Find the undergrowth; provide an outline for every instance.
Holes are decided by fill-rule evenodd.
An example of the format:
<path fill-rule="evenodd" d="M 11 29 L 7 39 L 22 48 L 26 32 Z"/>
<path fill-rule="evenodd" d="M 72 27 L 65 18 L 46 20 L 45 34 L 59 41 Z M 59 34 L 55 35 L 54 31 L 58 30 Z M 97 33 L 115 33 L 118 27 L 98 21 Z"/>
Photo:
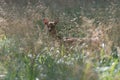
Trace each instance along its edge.
<path fill-rule="evenodd" d="M 20 48 L 20 45 L 21 43 L 17 41 L 13 38 L 6 38 L 2 40 L 1 39 L 0 43 L 3 43 L 0 45 L 1 51 L 1 58 L 0 63 L 2 63 L 2 66 L 6 66 L 4 68 L 7 73 L 3 73 L 7 76 L 5 76 L 5 80 L 111 80 L 116 79 L 114 80 L 119 80 L 120 70 L 119 66 L 120 66 L 119 58 L 118 58 L 111 56 L 104 56 L 104 53 L 101 49 L 101 55 L 99 59 L 93 59 L 95 58 L 94 56 L 88 57 L 81 51 L 71 50 L 73 51 L 68 54 L 66 54 L 64 50 L 64 47 L 60 49 L 53 47 L 54 48 L 43 46 L 38 53 L 35 53 L 33 49 L 29 49 L 26 54 L 26 52 Z"/>

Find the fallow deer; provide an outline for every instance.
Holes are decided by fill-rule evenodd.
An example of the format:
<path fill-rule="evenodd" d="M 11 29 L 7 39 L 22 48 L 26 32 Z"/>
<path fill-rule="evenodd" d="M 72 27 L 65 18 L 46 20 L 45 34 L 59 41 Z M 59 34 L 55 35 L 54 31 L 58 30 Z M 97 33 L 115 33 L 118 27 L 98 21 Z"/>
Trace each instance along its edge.
<path fill-rule="evenodd" d="M 79 44 L 83 42 L 84 41 L 78 38 L 66 37 L 62 37 L 57 34 L 56 25 L 59 21 L 58 19 L 54 21 L 49 21 L 48 19 L 44 19 L 43 21 L 45 25 L 44 29 L 46 33 L 47 32 L 50 36 L 51 37 L 55 39 L 59 42 L 60 42 L 60 46 L 62 44 L 63 45 L 64 44 L 66 46 L 74 45 L 76 44 L 74 43 Z M 76 42 L 77 42 L 78 43 L 76 43 Z"/>
<path fill-rule="evenodd" d="M 100 49 L 101 51 L 102 47 L 105 47 L 104 38 L 105 38 L 104 31 L 104 30 L 98 28 L 92 29 L 91 30 L 89 34 L 90 35 L 88 38 L 88 36 L 84 38 L 80 38 L 66 37 L 65 38 L 63 37 L 58 36 L 57 34 L 56 25 L 59 21 L 58 20 L 52 21 L 52 22 L 47 19 L 42 20 L 44 21 L 45 27 L 46 32 L 52 37 L 50 38 L 54 38 L 54 40 L 60 43 L 59 45 L 63 44 L 64 45 L 66 46 L 64 47 L 71 47 L 69 48 L 76 46 L 77 45 L 81 45 L 79 46 L 80 48 L 82 43 L 83 47 L 81 48 L 86 49 L 84 50 L 88 52 L 88 55 L 89 53 L 100 52 Z M 84 42 L 84 46 L 83 44 Z"/>

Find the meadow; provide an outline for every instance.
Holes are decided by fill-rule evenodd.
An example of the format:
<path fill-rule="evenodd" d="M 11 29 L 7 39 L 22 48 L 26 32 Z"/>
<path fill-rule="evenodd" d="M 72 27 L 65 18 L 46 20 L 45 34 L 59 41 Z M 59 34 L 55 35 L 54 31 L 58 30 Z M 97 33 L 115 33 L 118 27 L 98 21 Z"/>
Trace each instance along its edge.
<path fill-rule="evenodd" d="M 56 6 L 57 10 L 55 10 L 53 6 L 47 4 L 43 0 L 44 4 L 39 3 L 30 3 L 20 8 L 20 4 L 19 6 L 14 5 L 17 3 L 10 4 L 12 3 L 7 2 L 1 6 L 0 9 L 1 10 L 0 15 L 0 72 L 0 80 L 120 80 L 120 47 L 119 49 L 120 43 L 120 37 L 119 33 L 120 28 L 119 17 L 119 9 L 120 5 L 114 2 L 109 2 L 108 6 L 101 7 L 102 4 L 98 6 L 99 5 L 88 5 L 87 7 L 81 6 L 83 7 L 74 7 L 76 8 L 67 7 L 69 8 Z M 79 42 L 75 41 L 75 44 L 65 45 L 64 43 L 60 45 L 59 42 L 54 39 L 47 33 L 46 33 L 44 29 L 45 25 L 43 19 L 46 18 L 52 21 L 59 19 L 59 21 L 55 27 L 57 31 L 57 35 L 61 36 L 63 39 L 68 37 L 70 38 L 85 39 L 84 43 L 79 44 Z M 0 2 L 5 3 L 4 0 Z"/>

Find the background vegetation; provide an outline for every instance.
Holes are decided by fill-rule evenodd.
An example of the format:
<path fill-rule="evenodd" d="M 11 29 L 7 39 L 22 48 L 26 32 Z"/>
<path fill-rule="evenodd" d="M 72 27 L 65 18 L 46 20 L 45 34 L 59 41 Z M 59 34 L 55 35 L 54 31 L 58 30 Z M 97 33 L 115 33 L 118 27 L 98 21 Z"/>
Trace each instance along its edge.
<path fill-rule="evenodd" d="M 119 33 L 120 27 L 120 1 L 118 0 L 62 0 L 0 0 L 0 80 L 120 80 L 120 64 L 119 60 L 120 50 L 120 31 Z M 59 22 L 56 27 L 59 35 L 63 37 L 88 38 L 92 38 L 97 32 L 102 31 L 102 36 L 98 39 L 101 46 L 97 46 L 91 45 L 91 42 L 85 42 L 80 45 L 69 46 L 68 49 L 63 45 L 59 47 L 55 46 L 56 43 L 49 38 L 49 36 L 45 35 L 44 29 L 43 18 L 47 18 L 54 21 L 55 19 L 59 18 Z"/>

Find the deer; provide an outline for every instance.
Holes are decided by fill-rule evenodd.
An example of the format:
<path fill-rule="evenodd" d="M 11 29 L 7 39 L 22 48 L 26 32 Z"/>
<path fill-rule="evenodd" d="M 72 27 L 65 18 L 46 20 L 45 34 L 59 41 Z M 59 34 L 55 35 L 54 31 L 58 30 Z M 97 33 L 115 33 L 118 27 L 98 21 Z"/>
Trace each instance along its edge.
<path fill-rule="evenodd" d="M 87 34 L 91 35 L 83 38 L 79 38 L 75 37 L 77 38 L 73 37 L 64 37 L 58 36 L 57 32 L 58 33 L 56 29 L 56 25 L 57 25 L 59 21 L 58 19 L 54 21 L 50 21 L 47 19 L 43 19 L 43 20 L 45 27 L 44 27 L 46 31 L 52 39 L 53 39 L 57 42 L 59 42 L 59 45 L 63 45 L 68 48 L 70 49 L 74 47 L 75 46 L 76 48 L 77 44 L 79 48 L 80 46 L 80 49 L 84 49 L 86 54 L 88 55 L 92 53 L 97 53 L 95 52 L 99 53 L 101 49 L 105 47 L 105 39 L 104 41 L 105 37 L 105 33 L 104 35 L 105 31 L 103 30 L 101 29 L 103 28 L 94 28 L 92 29 L 91 27 L 91 31 Z"/>
<path fill-rule="evenodd" d="M 57 40 L 58 43 L 59 41 L 59 45 L 72 46 L 77 44 L 81 44 L 83 41 L 83 39 L 76 38 L 70 37 L 62 37 L 57 34 L 58 33 L 56 29 L 56 25 L 58 24 L 59 20 L 58 19 L 54 21 L 50 21 L 47 19 L 43 19 L 44 25 L 45 25 L 44 29 L 45 31 L 49 36 L 55 40 Z M 76 44 L 76 42 L 77 42 L 77 43 Z"/>

